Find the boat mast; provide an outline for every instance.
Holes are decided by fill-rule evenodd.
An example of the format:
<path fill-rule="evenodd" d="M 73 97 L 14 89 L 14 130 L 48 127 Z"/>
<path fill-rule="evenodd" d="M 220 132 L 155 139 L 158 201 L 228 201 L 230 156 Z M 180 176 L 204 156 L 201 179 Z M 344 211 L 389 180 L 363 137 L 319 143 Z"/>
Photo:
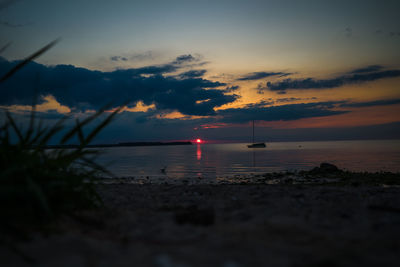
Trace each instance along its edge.
<path fill-rule="evenodd" d="M 253 137 L 252 142 L 254 145 L 254 120 L 251 122 L 253 123 L 252 127 L 253 125 L 252 129 L 253 127 L 252 131 L 253 129 Z"/>

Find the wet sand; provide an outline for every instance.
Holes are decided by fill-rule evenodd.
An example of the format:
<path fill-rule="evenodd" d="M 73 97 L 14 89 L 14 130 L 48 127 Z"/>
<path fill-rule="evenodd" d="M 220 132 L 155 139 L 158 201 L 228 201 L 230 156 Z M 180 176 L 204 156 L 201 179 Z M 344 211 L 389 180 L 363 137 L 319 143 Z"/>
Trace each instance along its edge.
<path fill-rule="evenodd" d="M 265 266 L 398 266 L 400 257 L 400 188 L 396 186 L 350 186 L 290 184 L 213 184 L 182 185 L 176 184 L 141 184 L 116 183 L 98 185 L 98 191 L 104 202 L 105 207 L 94 211 L 79 212 L 73 216 L 63 217 L 54 225 L 50 234 L 33 233 L 31 241 L 18 243 L 17 248 L 40 266 Z M 32 266 L 18 255 L 3 245 L 0 249 L 0 266 Z"/>

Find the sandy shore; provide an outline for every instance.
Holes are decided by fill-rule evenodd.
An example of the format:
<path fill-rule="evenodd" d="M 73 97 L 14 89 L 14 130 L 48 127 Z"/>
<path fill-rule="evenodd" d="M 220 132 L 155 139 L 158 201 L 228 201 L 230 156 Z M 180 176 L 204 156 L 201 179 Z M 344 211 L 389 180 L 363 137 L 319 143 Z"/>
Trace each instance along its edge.
<path fill-rule="evenodd" d="M 18 243 L 17 249 L 40 266 L 230 266 L 398 266 L 400 259 L 400 188 L 395 186 L 353 186 L 290 184 L 213 184 L 179 185 L 178 184 L 98 184 L 98 190 L 106 207 L 94 211 L 80 212 L 74 216 L 61 218 L 51 229 L 50 234 L 34 233 L 30 241 Z M 32 266 L 6 247 L 0 246 L 0 266 Z"/>

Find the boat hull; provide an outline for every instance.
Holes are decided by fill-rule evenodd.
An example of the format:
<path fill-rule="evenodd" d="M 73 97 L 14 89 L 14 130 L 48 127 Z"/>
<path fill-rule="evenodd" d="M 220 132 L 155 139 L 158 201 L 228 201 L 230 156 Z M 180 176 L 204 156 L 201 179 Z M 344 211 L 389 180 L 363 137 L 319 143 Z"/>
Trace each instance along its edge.
<path fill-rule="evenodd" d="M 255 143 L 253 144 L 247 145 L 248 148 L 265 148 L 266 146 L 266 144 L 264 143 Z"/>

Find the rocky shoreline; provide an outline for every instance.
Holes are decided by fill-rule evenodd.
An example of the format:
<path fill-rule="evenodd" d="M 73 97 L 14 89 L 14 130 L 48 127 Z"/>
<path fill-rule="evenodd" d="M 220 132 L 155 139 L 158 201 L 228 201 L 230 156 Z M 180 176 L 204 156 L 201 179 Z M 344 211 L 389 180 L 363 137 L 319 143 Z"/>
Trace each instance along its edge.
<path fill-rule="evenodd" d="M 226 184 L 230 185 L 235 184 L 250 185 L 277 184 L 284 185 L 294 184 L 303 185 L 323 185 L 346 186 L 356 186 L 360 185 L 373 186 L 400 186 L 400 173 L 382 172 L 377 172 L 373 173 L 367 172 L 356 172 L 344 171 L 329 163 L 323 163 L 319 166 L 308 171 L 282 172 L 267 173 L 260 175 L 239 175 L 223 177 L 216 177 L 212 179 L 199 177 L 177 178 L 165 176 L 155 177 L 144 176 L 132 177 L 97 178 L 95 182 L 99 184 L 129 184 L 182 185 L 221 185 Z"/>

